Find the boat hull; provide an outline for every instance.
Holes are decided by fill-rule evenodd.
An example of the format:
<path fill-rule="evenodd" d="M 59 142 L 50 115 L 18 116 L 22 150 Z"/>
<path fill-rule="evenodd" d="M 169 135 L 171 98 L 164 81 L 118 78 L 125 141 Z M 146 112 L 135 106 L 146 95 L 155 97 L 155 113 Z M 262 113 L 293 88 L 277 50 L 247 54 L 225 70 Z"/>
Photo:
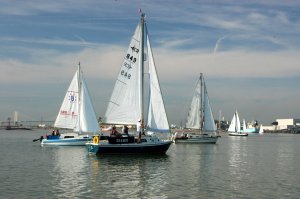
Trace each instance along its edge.
<path fill-rule="evenodd" d="M 7 125 L 6 130 L 33 130 L 31 128 L 25 127 L 14 127 L 8 126 Z"/>
<path fill-rule="evenodd" d="M 237 132 L 229 132 L 228 135 L 231 136 L 248 136 L 248 133 L 239 132 L 241 133 Z"/>
<path fill-rule="evenodd" d="M 216 136 L 207 137 L 205 136 L 199 136 L 201 137 L 181 138 L 176 138 L 174 139 L 175 143 L 197 143 L 212 144 L 216 144 L 216 143 L 218 139 L 218 137 Z"/>
<path fill-rule="evenodd" d="M 261 129 L 257 128 L 248 128 L 245 130 L 241 132 L 246 133 L 251 133 L 256 134 L 254 133 L 259 133 L 259 130 Z"/>
<path fill-rule="evenodd" d="M 73 133 L 67 133 L 69 134 L 64 134 L 64 136 L 47 136 L 47 138 L 46 139 L 42 139 L 41 144 L 43 146 L 47 145 L 58 146 L 85 146 L 86 143 L 90 141 L 91 141 L 91 137 L 86 135 L 79 135 L 79 136 Z"/>
<path fill-rule="evenodd" d="M 92 143 L 87 143 L 86 146 L 89 153 L 98 154 L 165 154 L 172 142 L 173 141 L 161 141 L 157 143 L 135 143 L 115 144 L 111 144 L 107 142 L 103 141 L 98 144 Z"/>

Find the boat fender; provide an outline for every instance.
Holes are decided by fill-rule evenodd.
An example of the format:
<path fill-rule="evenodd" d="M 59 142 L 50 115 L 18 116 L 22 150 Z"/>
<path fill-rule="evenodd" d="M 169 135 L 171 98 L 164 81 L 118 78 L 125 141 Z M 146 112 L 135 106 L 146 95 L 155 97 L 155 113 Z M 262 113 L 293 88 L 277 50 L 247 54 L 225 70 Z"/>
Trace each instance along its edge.
<path fill-rule="evenodd" d="M 93 141 L 93 143 L 98 144 L 99 142 L 99 136 L 94 136 Z"/>

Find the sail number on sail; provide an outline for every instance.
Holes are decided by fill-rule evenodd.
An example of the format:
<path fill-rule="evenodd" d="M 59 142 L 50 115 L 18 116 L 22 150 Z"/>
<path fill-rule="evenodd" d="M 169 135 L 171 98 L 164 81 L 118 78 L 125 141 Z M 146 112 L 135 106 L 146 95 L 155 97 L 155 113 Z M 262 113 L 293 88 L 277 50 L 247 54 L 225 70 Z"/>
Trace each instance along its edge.
<path fill-rule="evenodd" d="M 136 62 L 136 58 L 135 58 L 129 54 L 127 54 L 126 57 L 127 59 L 132 61 L 134 64 Z"/>
<path fill-rule="evenodd" d="M 126 72 L 131 69 L 132 69 L 132 68 L 131 64 L 127 62 L 127 60 L 134 63 L 136 62 L 136 58 L 131 55 L 128 53 L 125 58 L 128 59 L 124 61 L 123 66 L 127 68 L 127 71 L 125 70 L 121 70 L 121 75 L 129 79 L 131 78 L 131 74 L 128 72 Z M 137 51 L 138 53 L 138 49 L 136 49 Z"/>
<path fill-rule="evenodd" d="M 121 71 L 121 75 L 122 75 L 128 78 L 129 80 L 131 76 L 132 75 L 128 73 L 123 70 Z"/>
<path fill-rule="evenodd" d="M 78 115 L 73 111 L 71 112 L 65 110 L 61 110 L 60 113 L 60 115 L 65 115 L 66 116 L 70 115 L 75 117 L 76 116 Z"/>

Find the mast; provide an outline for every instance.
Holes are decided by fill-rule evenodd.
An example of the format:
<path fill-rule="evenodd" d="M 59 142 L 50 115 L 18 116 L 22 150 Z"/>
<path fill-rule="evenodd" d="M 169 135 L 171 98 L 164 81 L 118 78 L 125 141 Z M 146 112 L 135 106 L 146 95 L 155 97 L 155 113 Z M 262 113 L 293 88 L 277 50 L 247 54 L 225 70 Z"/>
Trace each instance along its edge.
<path fill-rule="evenodd" d="M 203 129 L 203 121 L 204 121 L 203 119 L 204 115 L 203 100 L 203 73 L 200 73 L 200 133 L 202 133 Z"/>
<path fill-rule="evenodd" d="M 78 71 L 77 75 L 78 81 L 78 98 L 77 102 L 78 106 L 78 126 L 79 134 L 81 134 L 80 118 L 81 104 L 81 90 L 82 86 L 81 83 L 82 85 L 81 76 L 81 70 L 80 61 L 78 64 Z"/>
<path fill-rule="evenodd" d="M 140 94 L 139 96 L 140 106 L 141 114 L 140 112 L 141 118 L 140 118 L 143 125 L 144 123 L 144 22 L 145 24 L 144 18 L 145 14 L 143 12 L 141 15 L 141 19 L 140 23 L 141 27 L 141 40 L 140 47 L 141 51 L 140 56 L 140 64 L 139 62 L 140 68 Z"/>

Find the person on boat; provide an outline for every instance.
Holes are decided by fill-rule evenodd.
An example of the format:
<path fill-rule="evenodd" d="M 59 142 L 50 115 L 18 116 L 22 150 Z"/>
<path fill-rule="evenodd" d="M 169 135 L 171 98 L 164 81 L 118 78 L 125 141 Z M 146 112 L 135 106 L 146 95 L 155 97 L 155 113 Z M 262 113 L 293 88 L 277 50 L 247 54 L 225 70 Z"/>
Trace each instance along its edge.
<path fill-rule="evenodd" d="M 56 133 L 57 134 L 55 135 L 60 136 L 59 130 L 57 128 Z"/>
<path fill-rule="evenodd" d="M 142 126 L 141 119 L 139 119 L 137 123 L 136 128 L 138 136 L 138 143 L 142 142 L 141 141 L 142 130 Z"/>
<path fill-rule="evenodd" d="M 117 135 L 117 131 L 115 126 L 113 126 L 111 132 L 111 136 L 116 136 Z"/>
<path fill-rule="evenodd" d="M 128 126 L 127 125 L 123 125 L 122 132 L 124 134 L 128 135 Z"/>

